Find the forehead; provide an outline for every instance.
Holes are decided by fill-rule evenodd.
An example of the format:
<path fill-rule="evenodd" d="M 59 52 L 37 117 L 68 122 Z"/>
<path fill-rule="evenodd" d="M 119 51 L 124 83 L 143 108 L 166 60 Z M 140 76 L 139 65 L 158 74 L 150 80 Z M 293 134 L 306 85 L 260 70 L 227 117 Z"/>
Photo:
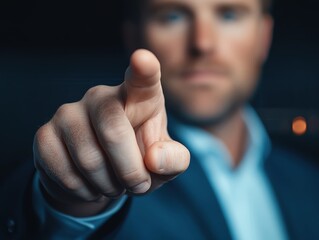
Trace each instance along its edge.
<path fill-rule="evenodd" d="M 173 5 L 181 5 L 192 8 L 203 6 L 208 7 L 212 7 L 218 5 L 230 5 L 234 4 L 237 5 L 237 4 L 250 6 L 253 7 L 260 7 L 261 3 L 262 0 L 145 0 L 144 3 L 147 6 L 152 6 Z"/>

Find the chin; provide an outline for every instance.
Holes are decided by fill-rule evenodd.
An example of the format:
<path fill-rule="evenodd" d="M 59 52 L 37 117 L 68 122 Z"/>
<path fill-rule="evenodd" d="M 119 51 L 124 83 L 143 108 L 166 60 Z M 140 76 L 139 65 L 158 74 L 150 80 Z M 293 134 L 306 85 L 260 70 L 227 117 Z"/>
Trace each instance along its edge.
<path fill-rule="evenodd" d="M 241 108 L 246 100 L 246 97 L 238 91 L 235 91 L 231 93 L 223 91 L 213 94 L 211 91 L 207 92 L 188 92 L 181 94 L 173 93 L 169 91 L 166 91 L 165 99 L 167 108 L 170 113 L 181 121 L 188 124 L 200 126 L 205 127 L 217 125 L 231 117 Z"/>
<path fill-rule="evenodd" d="M 214 109 L 213 108 L 207 109 L 194 108 L 190 109 L 185 109 L 185 108 L 172 105 L 168 105 L 167 107 L 170 112 L 173 116 L 177 118 L 181 121 L 187 124 L 203 127 L 218 125 L 220 123 L 226 120 L 232 116 L 237 111 L 240 106 L 237 104 L 228 104 L 230 105 L 225 105 L 222 107 Z"/>

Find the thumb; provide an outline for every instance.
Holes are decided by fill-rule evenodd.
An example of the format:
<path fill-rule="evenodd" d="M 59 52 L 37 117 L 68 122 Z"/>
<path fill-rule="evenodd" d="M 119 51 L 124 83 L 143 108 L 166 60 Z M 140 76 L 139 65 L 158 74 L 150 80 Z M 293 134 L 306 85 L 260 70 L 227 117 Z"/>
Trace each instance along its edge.
<path fill-rule="evenodd" d="M 144 162 L 149 171 L 161 175 L 165 175 L 173 177 L 185 171 L 188 167 L 190 163 L 190 154 L 187 148 L 178 142 L 171 140 L 164 141 L 158 141 L 152 144 L 150 148 L 147 151 L 144 158 Z"/>
<path fill-rule="evenodd" d="M 130 59 L 130 65 L 127 69 L 125 75 L 124 87 L 126 94 L 126 101 L 133 103 L 142 102 L 153 98 L 162 96 L 162 90 L 160 80 L 160 64 L 158 60 L 153 53 L 144 49 L 140 49 L 135 51 L 132 55 Z"/>

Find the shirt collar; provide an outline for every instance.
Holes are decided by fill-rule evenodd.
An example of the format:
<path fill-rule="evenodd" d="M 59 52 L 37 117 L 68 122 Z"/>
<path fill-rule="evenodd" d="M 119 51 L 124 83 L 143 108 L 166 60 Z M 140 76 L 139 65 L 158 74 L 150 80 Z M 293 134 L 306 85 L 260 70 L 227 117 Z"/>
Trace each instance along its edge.
<path fill-rule="evenodd" d="M 224 144 L 217 138 L 205 131 L 197 127 L 180 122 L 179 120 L 168 114 L 170 132 L 171 131 L 190 151 L 192 156 L 195 156 L 200 162 L 207 156 L 213 157 L 216 159 L 216 163 L 222 167 L 232 171 L 230 154 Z M 248 142 L 247 147 L 240 165 L 236 169 L 240 170 L 249 166 L 260 166 L 268 155 L 271 149 L 271 144 L 267 133 L 261 121 L 254 110 L 250 106 L 246 106 L 242 112 L 248 133 Z"/>

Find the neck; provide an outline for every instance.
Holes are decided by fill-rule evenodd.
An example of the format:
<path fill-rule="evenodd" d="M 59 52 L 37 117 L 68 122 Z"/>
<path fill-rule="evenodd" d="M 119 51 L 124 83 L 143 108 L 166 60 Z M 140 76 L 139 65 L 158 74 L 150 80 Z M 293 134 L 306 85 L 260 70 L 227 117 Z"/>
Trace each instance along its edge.
<path fill-rule="evenodd" d="M 242 109 L 240 108 L 233 114 L 223 121 L 213 126 L 208 126 L 203 129 L 207 131 L 222 141 L 225 145 L 230 154 L 233 168 L 236 168 L 240 163 L 245 152 L 247 144 L 247 131 L 245 123 L 242 114 Z"/>

